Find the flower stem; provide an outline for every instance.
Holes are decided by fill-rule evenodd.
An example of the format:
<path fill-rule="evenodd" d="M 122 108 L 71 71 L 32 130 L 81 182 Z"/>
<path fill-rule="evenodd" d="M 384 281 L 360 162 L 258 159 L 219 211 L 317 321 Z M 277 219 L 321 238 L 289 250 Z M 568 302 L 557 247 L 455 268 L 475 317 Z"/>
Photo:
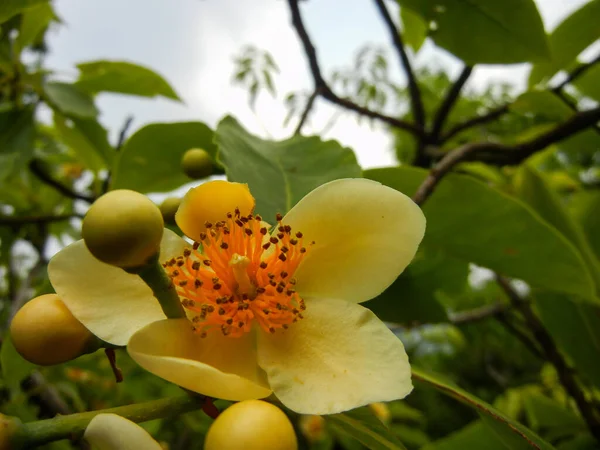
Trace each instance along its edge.
<path fill-rule="evenodd" d="M 118 415 L 137 423 L 162 418 L 173 417 L 183 413 L 202 408 L 206 397 L 194 395 L 185 395 L 107 409 L 61 416 L 50 419 L 22 424 L 12 439 L 11 448 L 15 450 L 29 448 L 58 440 L 76 437 L 82 434 L 91 420 L 98 414 L 110 413 Z"/>
<path fill-rule="evenodd" d="M 164 270 L 157 258 L 147 265 L 140 269 L 137 273 L 142 279 L 151 289 L 155 297 L 159 302 L 165 314 L 168 318 L 185 318 L 186 316 L 173 283 Z"/>

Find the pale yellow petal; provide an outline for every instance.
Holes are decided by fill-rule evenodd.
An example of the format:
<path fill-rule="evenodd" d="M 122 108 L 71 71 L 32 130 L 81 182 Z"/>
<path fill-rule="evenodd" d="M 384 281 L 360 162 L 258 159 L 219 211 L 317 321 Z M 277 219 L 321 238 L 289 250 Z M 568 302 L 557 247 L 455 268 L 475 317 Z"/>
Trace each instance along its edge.
<path fill-rule="evenodd" d="M 105 341 L 117 345 L 126 345 L 129 338 L 135 331 L 154 321 L 164 319 L 165 315 L 149 287 L 136 275 L 129 274 L 123 270 L 101 262 L 94 258 L 87 249 L 83 241 L 78 241 L 68 246 L 53 257 L 48 266 L 48 274 L 55 291 L 77 319 L 81 322 L 93 333 Z M 184 248 L 189 245 L 185 241 L 170 230 L 165 230 L 161 244 L 161 261 L 182 254 Z"/>
<path fill-rule="evenodd" d="M 162 450 L 162 448 L 143 428 L 131 421 L 115 414 L 108 413 L 95 416 L 88 425 L 84 434 L 84 439 L 92 446 L 93 450 Z"/>
<path fill-rule="evenodd" d="M 175 216 L 176 223 L 185 234 L 192 239 L 197 241 L 201 232 L 206 231 L 205 222 L 215 223 L 222 220 L 226 220 L 226 214 L 234 212 L 237 207 L 242 215 L 249 215 L 255 207 L 255 201 L 246 184 L 231 182 L 220 180 L 207 182 L 189 190 L 183 198 Z"/>
<path fill-rule="evenodd" d="M 412 389 L 410 366 L 402 342 L 369 310 L 359 305 L 342 300 L 324 299 L 308 300 L 303 319 L 291 325 L 288 330 L 279 330 L 273 334 L 259 334 L 258 347 L 259 364 L 266 371 L 269 383 L 274 393 L 285 406 L 301 414 L 334 414 L 372 403 L 404 398 Z"/>
<path fill-rule="evenodd" d="M 223 336 L 218 330 L 209 334 L 204 338 L 192 331 L 190 322 L 186 319 L 170 319 L 150 324 L 132 336 L 128 346 L 128 352 L 139 365 L 158 376 L 185 388 L 204 395 L 229 400 L 259 399 L 269 396 L 271 392 L 264 373 L 257 364 L 254 343 L 254 335 L 250 333 L 238 338 Z"/>
<path fill-rule="evenodd" d="M 425 218 L 421 210 L 410 198 L 399 192 L 374 181 L 363 179 L 341 179 L 322 185 L 303 198 L 283 219 L 283 223 L 291 226 L 293 233 L 300 231 L 304 236 L 304 242 L 307 246 L 311 241 L 315 242 L 294 275 L 298 281 L 297 290 L 302 296 L 341 298 L 349 301 L 360 302 L 368 300 L 380 294 L 391 284 L 412 260 L 423 237 L 425 229 Z"/>

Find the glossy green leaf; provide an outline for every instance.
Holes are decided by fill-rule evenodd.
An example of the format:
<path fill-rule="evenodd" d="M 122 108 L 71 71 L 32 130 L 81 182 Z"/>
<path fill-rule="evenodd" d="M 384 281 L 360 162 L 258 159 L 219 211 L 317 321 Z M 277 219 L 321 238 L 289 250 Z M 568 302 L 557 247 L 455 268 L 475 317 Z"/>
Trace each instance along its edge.
<path fill-rule="evenodd" d="M 58 82 L 49 82 L 44 84 L 44 92 L 51 106 L 66 116 L 81 118 L 95 118 L 99 113 L 91 97 L 73 84 Z"/>
<path fill-rule="evenodd" d="M 112 92 L 147 97 L 161 96 L 175 100 L 180 100 L 178 95 L 164 78 L 155 72 L 145 67 L 127 62 L 119 61 L 110 61 L 103 60 L 77 64 L 80 74 L 76 85 L 83 90 L 90 93 L 107 92 Z"/>
<path fill-rule="evenodd" d="M 2 346 L 0 350 L 0 364 L 2 367 L 2 377 L 7 386 L 13 391 L 18 391 L 20 383 L 23 379 L 30 375 L 36 366 L 33 364 L 27 361 L 18 353 L 13 344 L 9 334 L 6 334 L 2 342 Z"/>
<path fill-rule="evenodd" d="M 549 36 L 548 40 L 551 52 L 551 60 L 546 62 L 535 64 L 532 68 L 529 78 L 529 84 L 534 85 L 544 80 L 550 79 L 556 72 L 569 66 L 583 50 L 600 38 L 600 28 L 598 25 L 598 17 L 600 17 L 600 0 L 591 0 L 562 21 Z"/>
<path fill-rule="evenodd" d="M 145 193 L 150 192 L 165 192 L 170 191 L 192 181 L 182 172 L 181 161 L 184 153 L 191 148 L 201 148 L 205 150 L 214 158 L 216 153 L 216 147 L 213 143 L 213 131 L 203 123 L 197 122 L 182 122 L 175 123 L 150 124 L 140 129 L 128 139 L 115 160 L 111 189 L 130 189 Z"/>
<path fill-rule="evenodd" d="M 33 154 L 34 146 L 35 128 L 33 120 L 33 110 L 29 108 L 22 110 L 15 110 L 4 112 L 0 112 L 0 181 L 4 180 L 12 174 L 17 173 L 27 164 Z"/>
<path fill-rule="evenodd" d="M 343 413 L 323 416 L 325 420 L 349 436 L 355 439 L 371 450 L 405 450 L 404 446 L 398 439 L 373 413 L 368 407 L 363 407 Z"/>
<path fill-rule="evenodd" d="M 505 0 L 501 2 L 482 0 L 398 0 L 400 5 L 411 9 L 421 15 L 430 25 L 430 36 L 436 44 L 446 49 L 468 64 L 482 63 L 501 64 L 547 60 L 549 56 L 548 43 L 541 18 L 533 0 Z"/>
<path fill-rule="evenodd" d="M 406 45 L 410 46 L 415 53 L 418 52 L 425 41 L 428 33 L 428 24 L 420 15 L 407 8 L 400 8 L 400 17 L 402 25 L 402 38 Z"/>
<path fill-rule="evenodd" d="M 109 145 L 101 140 L 101 125 L 92 125 L 93 118 L 88 121 L 82 120 L 69 120 L 60 114 L 54 113 L 54 123 L 60 139 L 70 148 L 87 169 L 97 172 L 107 167 L 108 161 L 107 149 L 104 144 Z"/>
<path fill-rule="evenodd" d="M 20 49 L 22 49 L 34 42 L 37 37 L 49 24 L 56 16 L 50 3 L 42 3 L 25 11 L 24 11 L 18 35 L 16 39 L 16 46 Z"/>
<path fill-rule="evenodd" d="M 256 210 L 268 221 L 272 220 L 277 213 L 285 213 L 304 196 L 317 187 L 329 181 L 341 178 L 361 177 L 361 170 L 351 149 L 342 147 L 337 141 L 323 141 L 316 137 L 297 136 L 283 141 L 272 141 L 264 140 L 250 134 L 233 117 L 227 117 L 218 124 L 215 137 L 219 150 L 219 160 L 225 168 L 229 180 L 247 183 L 257 202 Z"/>
<path fill-rule="evenodd" d="M 600 102 L 600 64 L 597 63 L 586 71 L 580 77 L 575 80 L 574 84 L 581 93 L 586 96 L 596 101 Z"/>
<path fill-rule="evenodd" d="M 43 3 L 47 3 L 47 0 L 2 0 L 0 3 L 0 24 L 6 21 L 17 14 L 21 13 L 30 9 L 31 8 Z"/>
<path fill-rule="evenodd" d="M 577 302 L 567 296 L 549 292 L 539 292 L 534 295 L 536 308 L 544 324 L 553 337 L 559 347 L 569 356 L 578 372 L 589 382 L 593 383 L 600 388 L 600 307 L 587 303 Z"/>
<path fill-rule="evenodd" d="M 391 286 L 379 296 L 363 305 L 376 313 L 378 317 L 385 321 L 401 324 L 432 323 L 447 321 L 448 317 L 445 309 L 439 302 L 439 295 L 460 293 L 466 285 L 469 270 L 467 263 L 444 255 L 440 252 L 430 251 L 419 251 L 412 262 Z"/>
<path fill-rule="evenodd" d="M 418 385 L 423 385 L 434 389 L 468 406 L 473 408 L 481 415 L 482 419 L 487 426 L 494 431 L 503 442 L 510 442 L 514 445 L 507 447 L 515 450 L 524 449 L 529 449 L 552 450 L 553 447 L 528 428 L 508 417 L 487 403 L 478 398 L 473 395 L 435 375 L 427 373 L 412 366 L 413 381 Z"/>
<path fill-rule="evenodd" d="M 515 185 L 518 196 L 534 209 L 543 219 L 553 226 L 575 245 L 586 263 L 590 272 L 595 280 L 597 287 L 600 291 L 600 263 L 593 253 L 581 228 L 569 214 L 556 193 L 552 191 L 542 175 L 527 165 L 521 165 L 515 181 Z"/>
<path fill-rule="evenodd" d="M 497 450 L 507 450 L 506 447 L 480 419 L 455 432 L 444 438 L 424 446 L 421 450 L 457 450 L 474 449 Z"/>
<path fill-rule="evenodd" d="M 450 173 L 438 186 L 433 194 L 424 205 L 424 211 L 427 218 L 427 227 L 423 245 L 442 250 L 451 256 L 489 268 L 508 276 L 519 278 L 533 285 L 559 291 L 577 294 L 591 301 L 596 301 L 594 282 L 581 255 L 571 243 L 525 204 L 486 184 L 467 176 Z M 426 170 L 410 167 L 376 169 L 365 171 L 365 176 L 385 184 L 409 195 L 413 195 L 427 175 Z"/>

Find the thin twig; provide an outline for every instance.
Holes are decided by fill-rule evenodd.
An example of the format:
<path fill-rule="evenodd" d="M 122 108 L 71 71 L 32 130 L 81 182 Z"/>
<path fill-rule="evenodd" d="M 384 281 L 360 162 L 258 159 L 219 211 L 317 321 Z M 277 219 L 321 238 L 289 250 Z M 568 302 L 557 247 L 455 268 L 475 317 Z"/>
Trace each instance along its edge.
<path fill-rule="evenodd" d="M 319 94 L 318 89 L 315 89 L 309 97 L 306 104 L 296 128 L 293 135 L 300 135 L 301 131 L 307 120 L 308 116 L 312 109 L 316 99 Z"/>
<path fill-rule="evenodd" d="M 448 91 L 445 97 L 435 115 L 431 132 L 431 137 L 433 142 L 437 142 L 446 120 L 452 108 L 457 100 L 464 85 L 472 73 L 473 67 L 471 66 L 465 65 L 459 76 Z"/>
<path fill-rule="evenodd" d="M 430 196 L 441 179 L 457 164 L 463 161 L 475 158 L 480 161 L 494 161 L 509 165 L 518 164 L 536 152 L 543 149 L 552 144 L 567 138 L 593 125 L 600 120 L 600 107 L 575 114 L 565 121 L 544 134 L 523 143 L 512 146 L 490 142 L 481 142 L 469 143 L 447 153 L 442 158 L 430 172 L 413 196 L 413 200 L 420 205 Z"/>
<path fill-rule="evenodd" d="M 600 54 L 588 62 L 580 65 L 567 75 L 567 77 L 558 85 L 551 89 L 553 92 L 557 92 L 563 89 L 566 85 L 571 83 L 584 74 L 588 70 L 596 64 L 600 62 Z"/>
<path fill-rule="evenodd" d="M 425 124 L 425 114 L 420 91 L 409 59 L 405 49 L 401 34 L 395 25 L 385 5 L 383 0 L 375 0 L 376 5 L 387 27 L 394 46 L 398 54 L 402 66 L 407 78 L 411 104 L 411 109 L 416 122 L 420 128 L 424 128 Z"/>
<path fill-rule="evenodd" d="M 439 139 L 440 144 L 446 142 L 459 133 L 467 129 L 493 121 L 505 114 L 509 111 L 509 105 L 505 104 L 495 108 L 480 116 L 477 116 L 455 125 Z"/>
<path fill-rule="evenodd" d="M 85 201 L 89 203 L 93 203 L 95 199 L 94 197 L 79 193 L 74 191 L 60 182 L 52 178 L 43 168 L 41 161 L 34 159 L 29 164 L 29 170 L 43 182 L 53 188 L 66 197 Z"/>
<path fill-rule="evenodd" d="M 115 148 L 115 152 L 118 153 L 121 149 L 126 139 L 127 133 L 131 124 L 133 120 L 133 116 L 128 116 L 125 121 L 120 131 L 116 147 Z M 102 192 L 104 193 L 108 192 L 111 179 L 111 172 L 109 171 L 103 181 L 102 186 Z"/>
<path fill-rule="evenodd" d="M 60 215 L 38 216 L 0 216 L 0 226 L 21 227 L 19 226 L 30 224 L 43 224 L 57 222 L 67 220 L 74 218 L 82 218 L 83 216 L 79 214 L 64 214 Z"/>
<path fill-rule="evenodd" d="M 515 308 L 520 311 L 534 337 L 541 347 L 546 359 L 553 365 L 557 372 L 558 378 L 568 394 L 572 397 L 576 404 L 582 417 L 585 421 L 593 436 L 600 442 L 600 419 L 597 415 L 592 405 L 587 400 L 584 392 L 575 377 L 573 370 L 568 365 L 558 349 L 555 343 L 541 321 L 533 311 L 530 304 L 522 299 L 519 295 L 512 287 L 506 278 L 497 275 L 496 280 L 507 296 Z"/>
<path fill-rule="evenodd" d="M 494 317 L 511 333 L 534 355 L 543 360 L 545 359 L 543 354 L 531 337 L 524 332 L 512 323 L 506 314 L 500 314 Z"/>
<path fill-rule="evenodd" d="M 370 118 L 377 119 L 394 127 L 408 131 L 421 139 L 424 135 L 424 130 L 420 127 L 408 122 L 389 116 L 385 115 L 361 106 L 347 99 L 339 97 L 333 92 L 322 76 L 318 62 L 315 48 L 312 43 L 303 24 L 298 5 L 298 0 L 288 0 L 288 4 L 290 8 L 292 17 L 292 23 L 302 43 L 306 55 L 308 59 L 310 69 L 315 85 L 315 90 L 318 90 L 320 96 L 332 103 Z"/>
<path fill-rule="evenodd" d="M 500 315 L 507 309 L 506 305 L 502 303 L 496 303 L 484 306 L 470 310 L 457 312 L 449 315 L 449 318 L 452 323 L 456 325 L 460 325 L 475 322 Z"/>

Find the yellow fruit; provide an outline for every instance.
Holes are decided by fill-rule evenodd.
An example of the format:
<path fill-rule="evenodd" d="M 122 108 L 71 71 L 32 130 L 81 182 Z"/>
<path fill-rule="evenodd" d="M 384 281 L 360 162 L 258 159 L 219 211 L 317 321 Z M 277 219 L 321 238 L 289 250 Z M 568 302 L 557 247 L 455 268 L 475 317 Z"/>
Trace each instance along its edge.
<path fill-rule="evenodd" d="M 175 224 L 175 215 L 181 203 L 181 199 L 176 197 L 169 197 L 164 200 L 159 207 L 163 217 L 165 223 Z"/>
<path fill-rule="evenodd" d="M 89 351 L 95 340 L 95 336 L 76 319 L 56 294 L 47 294 L 32 299 L 17 312 L 10 325 L 11 338 L 16 349 L 26 360 L 39 365 L 49 365 L 58 364 L 69 361 Z"/>
<path fill-rule="evenodd" d="M 89 251 L 100 261 L 122 268 L 132 268 L 144 266 L 152 257 L 158 254 L 164 228 L 164 220 L 158 207 L 146 196 L 137 192 L 129 190 L 114 190 L 102 196 L 92 204 L 83 221 L 82 230 L 82 236 Z"/>
<path fill-rule="evenodd" d="M 234 404 L 219 415 L 208 431 L 205 442 L 204 450 L 297 450 L 297 441 L 292 424 L 284 413 L 274 405 L 260 400 L 248 400 Z"/>
<path fill-rule="evenodd" d="M 185 174 L 192 179 L 202 179 L 207 177 L 213 173 L 213 164 L 211 156 L 203 149 L 190 149 L 184 153 L 181 162 L 182 169 Z"/>

